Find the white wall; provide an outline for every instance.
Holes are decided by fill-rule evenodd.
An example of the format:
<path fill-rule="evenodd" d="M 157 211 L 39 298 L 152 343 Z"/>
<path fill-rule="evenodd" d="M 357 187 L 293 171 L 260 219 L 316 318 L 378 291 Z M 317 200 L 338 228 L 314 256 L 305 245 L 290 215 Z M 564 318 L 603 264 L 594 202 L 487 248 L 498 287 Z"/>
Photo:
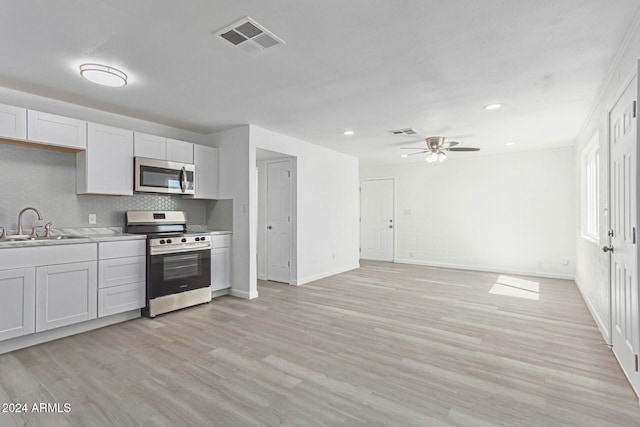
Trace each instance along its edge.
<path fill-rule="evenodd" d="M 598 135 L 600 150 L 600 224 L 599 228 L 600 242 L 594 242 L 583 238 L 578 229 L 575 236 L 576 242 L 576 282 L 605 340 L 610 343 L 611 318 L 609 278 L 609 255 L 602 252 L 601 247 L 608 243 L 607 232 L 609 228 L 609 219 L 607 215 L 607 208 L 609 189 L 608 165 L 609 157 L 608 134 L 608 112 L 637 70 L 637 62 L 640 57 L 640 16 L 637 16 L 625 39 L 615 57 L 608 76 L 603 83 L 601 91 L 577 139 L 575 147 L 575 163 L 574 190 L 578 195 L 580 191 L 580 169 L 581 155 L 585 146 L 591 141 L 594 135 Z"/>
<path fill-rule="evenodd" d="M 574 175 L 573 148 L 486 156 L 457 158 L 453 156 L 436 166 L 421 162 L 362 168 L 360 178 L 397 177 L 397 205 L 396 230 L 397 246 L 396 261 L 447 267 L 566 278 L 572 278 L 574 273 L 575 236 L 577 212 L 573 183 Z"/>
<path fill-rule="evenodd" d="M 232 264 L 232 294 L 247 298 L 257 297 L 257 266 L 256 259 L 258 206 L 256 170 L 256 149 L 263 149 L 294 157 L 296 190 L 292 203 L 297 234 L 292 250 L 298 254 L 292 269 L 292 284 L 300 285 L 327 276 L 358 267 L 359 232 L 358 227 L 359 208 L 358 189 L 358 158 L 344 154 L 254 126 L 246 126 L 210 135 L 213 145 L 219 147 L 220 165 L 220 187 L 224 192 L 220 198 L 234 198 Z"/>
<path fill-rule="evenodd" d="M 291 202 L 295 205 L 294 216 L 297 221 L 297 235 L 296 244 L 298 253 L 295 278 L 291 283 L 299 285 L 334 274 L 359 267 L 359 185 L 358 174 L 359 162 L 357 158 L 312 144 L 255 126 L 251 126 L 252 170 L 255 175 L 255 149 L 263 149 L 295 157 L 295 176 L 297 184 L 297 197 Z M 250 181 L 251 187 L 251 200 L 257 201 L 257 181 L 254 175 Z M 251 211 L 252 219 L 251 226 L 255 227 L 257 223 L 257 205 L 253 202 Z"/>
<path fill-rule="evenodd" d="M 244 126 L 217 133 L 211 135 L 212 140 L 219 151 L 219 198 L 224 199 L 233 199 L 233 230 L 231 252 L 231 259 L 232 269 L 231 273 L 232 289 L 232 295 L 244 298 L 254 298 L 258 296 L 255 287 L 251 288 L 250 284 L 255 282 L 255 276 L 251 279 L 249 265 L 249 244 L 250 240 L 249 233 L 249 174 L 249 126 Z"/>

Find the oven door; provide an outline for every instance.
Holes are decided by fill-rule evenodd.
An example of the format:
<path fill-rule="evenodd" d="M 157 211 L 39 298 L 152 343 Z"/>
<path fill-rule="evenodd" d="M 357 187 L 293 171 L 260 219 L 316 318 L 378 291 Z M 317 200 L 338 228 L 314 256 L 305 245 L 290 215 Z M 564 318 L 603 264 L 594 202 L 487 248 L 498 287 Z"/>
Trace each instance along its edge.
<path fill-rule="evenodd" d="M 134 164 L 135 180 L 134 191 L 139 192 L 163 193 L 176 194 L 195 194 L 195 165 L 138 157 L 136 157 Z"/>
<path fill-rule="evenodd" d="M 150 255 L 148 282 L 148 298 L 152 299 L 164 296 L 210 286 L 211 270 L 211 252 L 210 248 L 170 253 Z"/>

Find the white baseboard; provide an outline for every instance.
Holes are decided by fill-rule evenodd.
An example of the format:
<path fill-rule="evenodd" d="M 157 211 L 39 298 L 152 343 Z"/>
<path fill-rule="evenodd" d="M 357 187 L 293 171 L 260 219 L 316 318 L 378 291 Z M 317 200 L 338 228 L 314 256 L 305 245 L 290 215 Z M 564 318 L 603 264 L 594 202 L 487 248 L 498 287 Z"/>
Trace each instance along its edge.
<path fill-rule="evenodd" d="M 597 326 L 600 331 L 603 338 L 607 344 L 611 344 L 611 337 L 609 328 L 607 328 L 606 324 L 600 316 L 591 301 L 583 290 L 583 287 L 578 279 L 576 277 L 575 281 L 578 289 L 590 312 Z"/>
<path fill-rule="evenodd" d="M 360 268 L 360 264 L 358 263 L 349 266 L 343 267 L 330 271 L 310 276 L 297 280 L 292 280 L 290 284 L 295 286 L 299 286 L 308 283 L 348 271 Z"/>
<path fill-rule="evenodd" d="M 574 275 L 570 274 L 553 273 L 538 271 L 531 271 L 515 269 L 507 269 L 495 267 L 487 267 L 472 265 L 453 264 L 418 260 L 406 259 L 395 259 L 394 262 L 402 264 L 420 265 L 461 270 L 467 270 L 499 273 L 550 278 L 570 280 L 574 280 Z"/>
<path fill-rule="evenodd" d="M 235 289 L 231 288 L 229 295 L 240 298 L 247 299 L 253 299 L 258 297 L 258 291 L 249 292 Z"/>
<path fill-rule="evenodd" d="M 106 317 L 91 320 L 50 330 L 27 335 L 0 342 L 0 354 L 5 353 L 50 341 L 81 333 L 111 325 L 140 317 L 141 313 L 140 309 L 117 314 Z"/>
<path fill-rule="evenodd" d="M 229 288 L 225 288 L 227 289 L 223 289 L 214 291 L 211 292 L 212 299 L 216 298 L 220 296 L 228 295 L 230 293 L 230 289 Z"/>
<path fill-rule="evenodd" d="M 258 280 L 262 280 L 267 281 L 268 279 L 266 274 L 257 274 L 257 278 Z"/>

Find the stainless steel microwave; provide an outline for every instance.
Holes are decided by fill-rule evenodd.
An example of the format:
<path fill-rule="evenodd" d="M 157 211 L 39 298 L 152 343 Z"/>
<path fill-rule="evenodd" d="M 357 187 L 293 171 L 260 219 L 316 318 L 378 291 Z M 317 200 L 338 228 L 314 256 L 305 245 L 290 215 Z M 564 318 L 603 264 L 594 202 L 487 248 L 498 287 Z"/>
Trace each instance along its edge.
<path fill-rule="evenodd" d="M 183 194 L 187 195 L 195 193 L 195 165 L 141 157 L 134 157 L 134 191 L 138 192 L 157 193 Z"/>

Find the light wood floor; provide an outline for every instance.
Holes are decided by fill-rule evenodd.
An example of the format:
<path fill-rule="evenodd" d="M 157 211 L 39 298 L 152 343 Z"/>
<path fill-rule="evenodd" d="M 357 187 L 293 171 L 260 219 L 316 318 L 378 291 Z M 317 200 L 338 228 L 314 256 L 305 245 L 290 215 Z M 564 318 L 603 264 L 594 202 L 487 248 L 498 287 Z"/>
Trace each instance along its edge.
<path fill-rule="evenodd" d="M 609 349 L 600 344 L 601 337 L 573 281 L 540 279 L 540 301 L 488 294 L 498 274 L 459 271 L 365 261 L 362 268 L 297 288 L 286 285 L 260 282 L 258 300 L 247 301 L 226 296 L 205 305 L 149 319 L 139 319 L 0 356 L 0 402 L 47 403 L 71 403 L 70 414 L 0 414 L 0 426 L 260 426 L 264 425 L 395 426 L 559 426 L 639 426 L 640 418 L 638 402 Z"/>

